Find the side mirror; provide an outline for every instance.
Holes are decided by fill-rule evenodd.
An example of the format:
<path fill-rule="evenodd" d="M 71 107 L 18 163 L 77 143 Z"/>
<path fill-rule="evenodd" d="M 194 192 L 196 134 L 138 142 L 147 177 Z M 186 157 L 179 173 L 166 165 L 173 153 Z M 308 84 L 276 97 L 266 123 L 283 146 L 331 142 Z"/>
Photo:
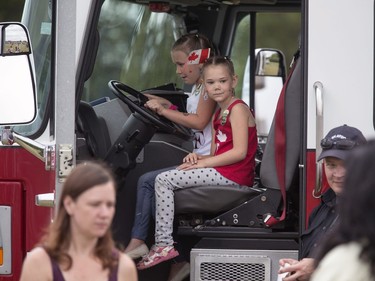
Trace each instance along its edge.
<path fill-rule="evenodd" d="M 242 99 L 254 108 L 257 127 L 258 139 L 259 144 L 264 145 L 267 141 L 269 131 L 271 127 L 279 95 L 285 81 L 286 77 L 285 58 L 283 54 L 280 50 L 265 48 L 260 48 L 255 50 L 255 82 L 253 96 L 250 92 L 250 57 L 248 57 L 245 69 L 242 92 Z"/>
<path fill-rule="evenodd" d="M 256 57 L 256 63 L 255 76 L 269 76 L 282 77 L 283 81 L 285 81 L 286 72 L 285 67 L 285 61 L 284 56 L 281 51 L 273 49 L 258 49 Z"/>
<path fill-rule="evenodd" d="M 37 104 L 36 91 L 35 74 L 31 43 L 27 28 L 20 23 L 8 22 L 0 23 L 0 126 L 19 125 L 29 124 L 36 118 L 37 112 Z"/>

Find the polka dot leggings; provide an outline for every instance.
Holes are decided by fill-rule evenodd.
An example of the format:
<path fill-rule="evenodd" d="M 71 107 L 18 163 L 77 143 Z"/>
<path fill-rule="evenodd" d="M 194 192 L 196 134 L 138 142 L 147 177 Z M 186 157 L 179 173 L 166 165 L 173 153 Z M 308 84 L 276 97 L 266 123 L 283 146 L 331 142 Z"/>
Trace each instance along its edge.
<path fill-rule="evenodd" d="M 219 185 L 238 186 L 238 184 L 224 177 L 213 168 L 204 168 L 200 169 L 196 169 L 184 171 L 174 169 L 160 174 L 156 177 L 155 184 L 156 215 L 155 238 L 155 242 L 157 246 L 170 246 L 174 243 L 172 238 L 174 214 L 174 190 L 179 189 L 190 188 L 207 185 Z"/>

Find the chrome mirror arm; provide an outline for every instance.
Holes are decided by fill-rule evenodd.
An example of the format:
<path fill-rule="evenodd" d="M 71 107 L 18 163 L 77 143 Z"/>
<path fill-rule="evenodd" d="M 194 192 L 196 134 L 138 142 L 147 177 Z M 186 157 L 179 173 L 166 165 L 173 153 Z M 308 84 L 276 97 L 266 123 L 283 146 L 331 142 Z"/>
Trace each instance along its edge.
<path fill-rule="evenodd" d="M 16 143 L 25 149 L 33 155 L 45 163 L 45 168 L 47 171 L 55 169 L 55 150 L 54 146 L 50 146 L 41 144 L 33 140 L 23 136 L 11 131 L 11 129 L 7 128 L 2 128 L 1 133 L 1 143 L 4 145 L 13 145 L 11 144 Z"/>

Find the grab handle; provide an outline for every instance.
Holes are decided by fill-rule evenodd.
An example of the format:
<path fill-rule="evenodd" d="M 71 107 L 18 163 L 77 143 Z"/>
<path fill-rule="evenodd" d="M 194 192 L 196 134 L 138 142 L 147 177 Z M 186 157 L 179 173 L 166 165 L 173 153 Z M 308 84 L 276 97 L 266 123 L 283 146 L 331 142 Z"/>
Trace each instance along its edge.
<path fill-rule="evenodd" d="M 321 198 L 322 182 L 322 164 L 318 162 L 318 158 L 322 150 L 320 146 L 320 142 L 323 137 L 323 95 L 324 91 L 323 90 L 323 85 L 320 81 L 316 81 L 313 85 L 315 94 L 316 102 L 316 155 L 316 174 L 315 187 L 312 194 L 314 198 Z"/>

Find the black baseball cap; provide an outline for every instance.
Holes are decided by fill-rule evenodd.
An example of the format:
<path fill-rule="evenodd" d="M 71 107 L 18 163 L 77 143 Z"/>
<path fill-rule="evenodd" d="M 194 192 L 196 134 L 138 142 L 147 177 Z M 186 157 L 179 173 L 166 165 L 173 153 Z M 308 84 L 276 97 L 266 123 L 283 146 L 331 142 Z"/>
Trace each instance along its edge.
<path fill-rule="evenodd" d="M 352 149 L 360 145 L 366 144 L 367 142 L 361 131 L 356 128 L 344 124 L 344 125 L 331 129 L 326 136 L 320 143 L 322 151 L 318 159 L 319 162 L 322 158 L 330 157 L 335 157 L 344 160 Z"/>

